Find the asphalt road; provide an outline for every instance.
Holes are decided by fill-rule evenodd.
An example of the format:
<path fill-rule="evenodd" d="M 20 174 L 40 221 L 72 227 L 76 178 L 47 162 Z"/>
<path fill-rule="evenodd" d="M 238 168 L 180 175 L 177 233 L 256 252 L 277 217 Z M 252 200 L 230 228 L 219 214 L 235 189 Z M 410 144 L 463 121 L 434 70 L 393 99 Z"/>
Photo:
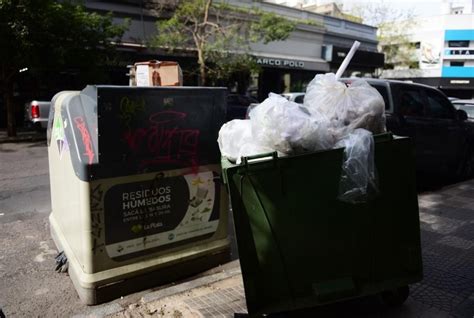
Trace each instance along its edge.
<path fill-rule="evenodd" d="M 7 318 L 14 317 L 68 317 L 78 315 L 87 315 L 92 312 L 96 314 L 102 308 L 106 309 L 108 305 L 115 304 L 125 307 L 131 304 L 138 302 L 143 295 L 152 290 L 147 290 L 126 296 L 106 304 L 91 307 L 83 304 L 77 294 L 68 275 L 64 273 L 58 273 L 54 270 L 56 266 L 54 258 L 58 252 L 50 235 L 48 218 L 51 208 L 47 147 L 45 141 L 38 142 L 0 143 L 0 306 Z M 234 244 L 233 253 L 233 260 L 237 257 Z"/>
<path fill-rule="evenodd" d="M 45 141 L 31 143 L 10 143 L 0 144 L 0 306 L 7 317 L 55 317 L 63 315 L 67 316 L 83 311 L 85 306 L 81 304 L 74 290 L 69 278 L 66 274 L 59 274 L 54 271 L 55 266 L 54 257 L 57 253 L 49 234 L 48 216 L 51 210 L 47 150 Z"/>
<path fill-rule="evenodd" d="M 67 317 L 79 315 L 97 314 L 101 309 L 106 310 L 111 304 L 126 308 L 138 303 L 150 290 L 132 294 L 103 305 L 88 307 L 81 302 L 67 274 L 56 273 L 54 257 L 57 252 L 49 233 L 48 216 L 51 209 L 49 183 L 47 149 L 44 141 L 32 143 L 8 143 L 0 144 L 0 307 L 7 317 Z M 411 286 L 411 296 L 401 310 L 383 313 L 356 309 L 353 305 L 343 305 L 344 316 L 350 312 L 358 317 L 394 317 L 474 317 L 474 179 L 432 192 L 426 192 L 419 195 L 420 214 L 424 269 L 424 281 Z M 340 313 L 339 309 L 334 311 L 336 317 Z M 324 310 L 317 315 L 325 316 Z M 358 302 L 356 308 L 361 307 Z"/>

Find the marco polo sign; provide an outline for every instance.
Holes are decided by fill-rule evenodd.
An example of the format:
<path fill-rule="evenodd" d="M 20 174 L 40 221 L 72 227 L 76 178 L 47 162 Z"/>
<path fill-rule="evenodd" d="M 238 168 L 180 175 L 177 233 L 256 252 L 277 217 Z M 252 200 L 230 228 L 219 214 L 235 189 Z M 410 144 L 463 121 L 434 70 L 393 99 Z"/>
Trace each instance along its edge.
<path fill-rule="evenodd" d="M 305 68 L 305 63 L 304 61 L 292 60 L 285 59 L 269 58 L 264 58 L 258 57 L 260 58 L 256 58 L 257 65 L 258 64 L 264 66 L 280 67 L 285 68 L 296 68 L 300 69 Z"/>

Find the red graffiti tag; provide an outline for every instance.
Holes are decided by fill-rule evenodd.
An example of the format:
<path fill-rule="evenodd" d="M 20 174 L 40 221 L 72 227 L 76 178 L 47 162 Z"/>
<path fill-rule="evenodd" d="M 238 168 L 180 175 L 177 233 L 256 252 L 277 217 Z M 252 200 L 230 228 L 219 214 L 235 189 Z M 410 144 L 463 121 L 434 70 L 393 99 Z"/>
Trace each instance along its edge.
<path fill-rule="evenodd" d="M 75 117 L 74 120 L 75 123 L 77 128 L 81 134 L 83 144 L 85 148 L 85 152 L 84 155 L 88 156 L 88 161 L 89 165 L 92 164 L 95 155 L 92 147 L 92 143 L 90 135 L 88 130 L 82 117 Z"/>
<path fill-rule="evenodd" d="M 181 129 L 175 126 L 179 121 L 185 118 L 188 114 L 174 111 L 163 111 L 152 114 L 149 118 L 150 127 L 144 128 L 130 129 L 124 133 L 123 138 L 132 152 L 138 156 L 142 155 L 145 159 L 140 162 L 144 166 L 159 164 L 175 164 L 191 166 L 194 170 L 198 165 L 199 137 L 200 131 L 196 129 Z M 149 158 L 149 154 L 152 154 L 152 158 Z"/>

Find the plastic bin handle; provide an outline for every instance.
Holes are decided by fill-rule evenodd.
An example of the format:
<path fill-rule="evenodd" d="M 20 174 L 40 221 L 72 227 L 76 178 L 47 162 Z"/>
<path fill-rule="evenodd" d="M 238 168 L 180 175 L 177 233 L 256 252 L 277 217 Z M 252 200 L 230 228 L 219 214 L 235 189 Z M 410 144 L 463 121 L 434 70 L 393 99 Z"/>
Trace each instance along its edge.
<path fill-rule="evenodd" d="M 262 161 L 266 159 L 271 159 L 269 157 L 274 160 L 278 159 L 278 155 L 276 151 L 272 152 L 249 156 L 244 157 L 243 156 L 241 160 L 243 165 L 248 166 L 249 163 L 253 162 L 257 162 Z"/>

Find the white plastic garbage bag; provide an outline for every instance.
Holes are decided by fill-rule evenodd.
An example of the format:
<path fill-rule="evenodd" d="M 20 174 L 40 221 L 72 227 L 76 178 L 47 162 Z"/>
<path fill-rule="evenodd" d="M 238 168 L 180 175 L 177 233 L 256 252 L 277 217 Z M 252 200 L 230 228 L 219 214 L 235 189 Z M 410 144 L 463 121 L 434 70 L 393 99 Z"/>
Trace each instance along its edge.
<path fill-rule="evenodd" d="M 336 144 L 336 148 L 345 146 L 341 177 L 339 185 L 339 199 L 346 202 L 355 203 L 367 201 L 371 194 L 375 194 L 378 190 L 376 179 L 376 173 L 374 159 L 374 142 L 372 133 L 364 129 L 356 129 Z"/>
<path fill-rule="evenodd" d="M 359 79 L 355 79 L 349 87 L 343 83 L 338 81 L 333 73 L 319 74 L 309 83 L 305 97 L 304 104 L 314 116 L 320 116 L 326 119 L 334 130 L 337 139 L 340 139 L 354 130 L 358 128 L 364 128 L 376 134 L 385 132 L 385 118 L 384 114 L 385 106 L 383 98 L 376 89 L 369 85 L 365 80 Z"/>
<path fill-rule="evenodd" d="M 250 120 L 233 120 L 223 125 L 219 131 L 218 142 L 222 156 L 224 156 L 240 165 L 242 155 L 243 156 L 248 156 L 275 151 L 269 147 L 265 147 L 257 143 L 253 137 Z"/>
<path fill-rule="evenodd" d="M 259 144 L 277 151 L 283 154 L 291 154 L 331 148 L 334 145 L 335 141 L 328 128 L 327 122 L 316 116 L 312 116 L 305 108 L 298 104 L 290 101 L 279 95 L 270 93 L 269 97 L 259 105 L 254 108 L 250 114 L 250 119 L 253 136 Z"/>

